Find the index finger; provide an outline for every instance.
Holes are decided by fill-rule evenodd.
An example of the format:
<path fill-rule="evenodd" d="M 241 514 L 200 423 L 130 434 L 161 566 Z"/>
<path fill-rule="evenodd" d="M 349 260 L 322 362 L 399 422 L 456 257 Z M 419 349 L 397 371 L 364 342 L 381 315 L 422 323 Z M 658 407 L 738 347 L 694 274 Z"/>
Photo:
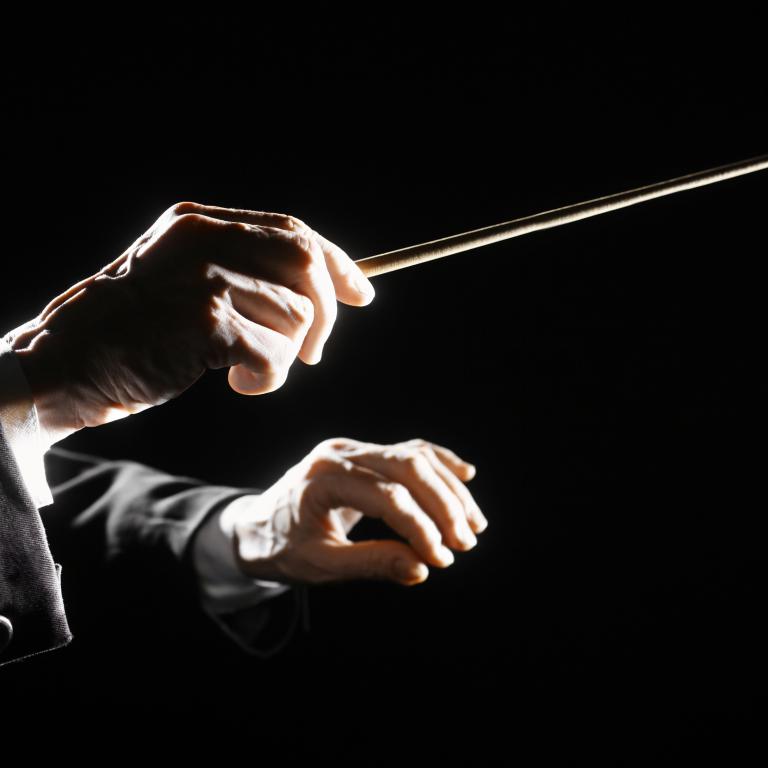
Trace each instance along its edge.
<path fill-rule="evenodd" d="M 426 447 L 431 448 L 441 461 L 456 475 L 463 481 L 468 481 L 475 477 L 476 473 L 476 467 L 472 464 L 462 459 L 454 452 L 447 448 L 432 442 L 417 438 L 406 442 L 406 445 L 410 445 L 423 448 Z"/>
<path fill-rule="evenodd" d="M 302 220 L 292 215 L 274 212 L 227 208 L 190 202 L 175 205 L 176 213 L 191 212 L 201 213 L 225 221 L 239 222 L 267 226 L 301 234 L 316 241 L 322 252 L 338 301 L 355 306 L 365 306 L 373 300 L 375 293 L 373 286 L 362 271 L 343 249 L 311 228 Z"/>
<path fill-rule="evenodd" d="M 371 283 L 359 267 L 348 255 L 343 249 L 318 233 L 312 230 L 323 251 L 338 299 L 344 303 L 355 306 L 364 306 L 370 303 L 375 296 L 375 291 Z"/>
<path fill-rule="evenodd" d="M 288 286 L 293 290 L 306 295 L 313 303 L 315 310 L 313 321 L 303 341 L 298 356 L 305 362 L 309 364 L 317 364 L 321 359 L 323 348 L 330 335 L 337 316 L 337 309 L 335 291 L 331 278 L 326 268 L 315 266 L 321 258 L 319 253 L 316 261 L 301 281 L 293 286 Z M 310 237 L 309 241 L 313 251 L 320 252 L 319 244 Z"/>

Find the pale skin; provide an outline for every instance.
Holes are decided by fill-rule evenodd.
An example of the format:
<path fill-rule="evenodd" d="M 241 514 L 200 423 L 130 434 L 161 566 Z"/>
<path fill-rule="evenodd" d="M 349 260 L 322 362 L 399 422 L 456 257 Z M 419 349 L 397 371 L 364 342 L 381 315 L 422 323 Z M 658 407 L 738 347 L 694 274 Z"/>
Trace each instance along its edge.
<path fill-rule="evenodd" d="M 228 386 L 242 395 L 261 395 L 282 387 L 296 358 L 309 365 L 318 364 L 337 317 L 337 301 L 362 308 L 373 300 L 374 288 L 346 252 L 296 217 L 285 214 L 218 207 L 186 201 L 172 206 L 114 261 L 50 301 L 40 314 L 7 336 L 31 386 L 44 443 L 48 446 L 85 427 L 95 427 L 168 401 L 190 387 L 207 369 L 228 368 Z M 445 568 L 453 560 L 449 548 L 468 550 L 488 524 L 465 486 L 475 469 L 446 448 L 419 439 L 385 446 L 337 438 L 323 442 L 253 504 L 227 510 L 226 524 L 231 533 L 238 563 L 246 574 L 290 582 L 318 583 L 353 578 L 386 578 L 413 585 L 427 578 L 427 564 Z M 350 542 L 345 536 L 364 514 L 380 518 L 406 541 Z M 264 553 L 265 525 L 271 549 Z"/>
<path fill-rule="evenodd" d="M 223 513 L 221 525 L 232 541 L 236 560 L 246 575 L 271 581 L 318 584 L 354 579 L 391 580 L 410 587 L 428 578 L 428 565 L 445 569 L 455 561 L 451 549 L 466 551 L 477 545 L 476 536 L 489 524 L 465 485 L 475 474 L 475 468 L 447 448 L 419 439 L 386 446 L 339 437 L 323 441 L 263 494 L 249 497 L 244 505 L 233 505 Z M 382 520 L 405 541 L 385 539 L 351 542 L 346 535 L 365 515 Z"/>

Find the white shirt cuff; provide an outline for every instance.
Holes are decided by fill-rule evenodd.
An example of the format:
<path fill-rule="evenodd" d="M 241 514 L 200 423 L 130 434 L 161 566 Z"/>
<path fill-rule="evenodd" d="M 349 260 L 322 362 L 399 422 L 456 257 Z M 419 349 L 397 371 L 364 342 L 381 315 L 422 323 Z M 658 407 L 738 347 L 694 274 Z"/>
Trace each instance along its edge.
<path fill-rule="evenodd" d="M 200 586 L 202 606 L 210 613 L 217 614 L 227 613 L 254 606 L 267 598 L 279 595 L 290 589 L 290 585 L 252 578 L 245 575 L 236 563 L 231 540 L 225 533 L 220 523 L 222 510 L 207 517 L 193 540 L 193 560 Z M 249 503 L 258 496 L 248 494 L 231 501 L 229 506 Z"/>
<path fill-rule="evenodd" d="M 14 351 L 5 338 L 0 338 L 0 421 L 25 485 L 37 509 L 54 503 L 45 473 L 44 454 L 50 446 L 46 445 L 41 437 L 38 415 L 30 389 L 22 368 Z"/>

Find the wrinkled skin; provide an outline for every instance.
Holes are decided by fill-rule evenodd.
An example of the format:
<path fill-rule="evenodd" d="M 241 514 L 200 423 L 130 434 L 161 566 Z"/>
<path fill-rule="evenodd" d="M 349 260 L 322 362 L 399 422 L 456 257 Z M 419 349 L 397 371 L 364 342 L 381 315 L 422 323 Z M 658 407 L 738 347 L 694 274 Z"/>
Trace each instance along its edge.
<path fill-rule="evenodd" d="M 39 315 L 7 336 L 20 361 L 32 389 L 44 438 L 49 445 L 84 427 L 96 426 L 171 400 L 193 384 L 206 370 L 229 367 L 228 382 L 236 392 L 253 395 L 272 391 L 283 385 L 295 357 L 310 365 L 318 362 L 337 316 L 337 300 L 355 306 L 367 305 L 375 295 L 371 284 L 345 252 L 294 217 L 282 214 L 232 209 L 182 202 L 167 209 L 151 228 L 112 263 L 54 298 Z"/>
<path fill-rule="evenodd" d="M 247 576 L 272 581 L 316 584 L 353 579 L 390 580 L 408 586 L 425 581 L 429 565 L 445 568 L 455 560 L 448 547 L 464 551 L 476 546 L 476 535 L 489 525 L 464 483 L 475 476 L 475 468 L 446 448 L 418 439 L 392 445 L 366 443 L 348 438 L 332 438 L 321 443 L 260 496 L 249 496 L 228 508 L 222 517 L 222 528 L 233 543 L 236 562 Z M 346 536 L 365 514 L 382 520 L 405 541 L 384 539 L 352 542 Z"/>
<path fill-rule="evenodd" d="M 296 357 L 308 364 L 318 363 L 336 318 L 337 301 L 360 307 L 371 302 L 374 289 L 346 253 L 293 216 L 181 202 L 166 210 L 149 230 L 114 261 L 53 299 L 38 316 L 6 336 L 23 368 L 34 397 L 43 439 L 49 446 L 83 427 L 97 426 L 165 402 L 187 389 L 208 369 L 229 367 L 228 384 L 241 394 L 263 394 L 281 387 Z M 220 521 L 231 538 L 237 563 L 247 575 L 291 583 L 315 583 L 360 578 L 390 579 L 409 586 L 427 578 L 428 566 L 446 567 L 454 561 L 450 549 L 469 550 L 488 524 L 465 485 L 475 469 L 446 448 L 419 439 L 385 446 L 343 438 L 324 441 L 263 494 L 229 505 Z M 346 536 L 365 514 L 382 520 L 403 539 L 352 543 Z"/>

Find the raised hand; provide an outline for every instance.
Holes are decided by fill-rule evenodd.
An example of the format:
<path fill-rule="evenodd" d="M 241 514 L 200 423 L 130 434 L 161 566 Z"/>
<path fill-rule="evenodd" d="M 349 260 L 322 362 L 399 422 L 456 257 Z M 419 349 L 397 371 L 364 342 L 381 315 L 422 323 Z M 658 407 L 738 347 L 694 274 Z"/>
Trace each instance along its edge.
<path fill-rule="evenodd" d="M 167 401 L 188 388 L 208 369 L 229 367 L 228 384 L 242 394 L 263 394 L 281 387 L 296 356 L 308 365 L 318 363 L 337 316 L 337 300 L 356 306 L 368 305 L 375 294 L 371 284 L 345 252 L 292 215 L 233 209 L 182 201 L 165 211 L 150 229 L 114 261 L 53 299 L 38 316 L 6 336 L 17 354 L 32 389 L 43 433 L 49 445 L 84 426 L 96 426 Z"/>

